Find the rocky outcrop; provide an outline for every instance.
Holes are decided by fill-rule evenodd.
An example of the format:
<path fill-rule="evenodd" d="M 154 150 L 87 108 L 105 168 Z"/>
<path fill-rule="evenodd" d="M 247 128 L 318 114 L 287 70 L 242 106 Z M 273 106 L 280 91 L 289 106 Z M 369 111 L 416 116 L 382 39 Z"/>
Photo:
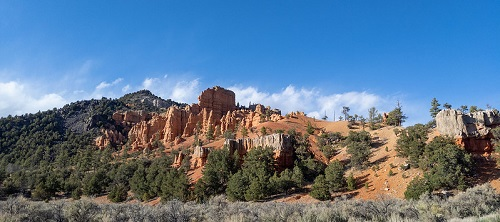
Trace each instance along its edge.
<path fill-rule="evenodd" d="M 172 166 L 176 167 L 180 167 L 182 165 L 182 161 L 184 160 L 185 155 L 181 152 L 180 152 L 174 157 L 174 161 L 172 165 Z"/>
<path fill-rule="evenodd" d="M 294 154 L 294 150 L 292 142 L 292 138 L 288 135 L 282 134 L 273 134 L 265 136 L 254 138 L 234 139 L 230 139 L 226 140 L 225 145 L 227 145 L 231 153 L 237 152 L 240 156 L 244 156 L 249 150 L 255 147 L 271 147 L 274 152 L 274 157 L 279 167 L 284 168 L 293 166 L 294 160 L 293 158 Z"/>
<path fill-rule="evenodd" d="M 500 125 L 500 116 L 497 110 L 478 111 L 471 113 L 463 113 L 459 110 L 447 109 L 439 112 L 436 117 L 436 127 L 440 134 L 454 137 L 459 145 L 463 146 L 468 151 L 474 153 L 490 153 L 493 147 L 491 141 L 492 138 L 491 129 Z"/>
<path fill-rule="evenodd" d="M 102 129 L 101 132 L 101 136 L 97 137 L 95 140 L 95 144 L 100 148 L 104 148 L 109 146 L 113 146 L 122 144 L 125 140 L 125 138 L 121 133 L 116 130 L 112 129 Z"/>
<path fill-rule="evenodd" d="M 217 86 L 203 91 L 198 98 L 199 102 L 183 108 L 176 106 L 169 107 L 166 112 L 161 114 L 137 115 L 131 114 L 127 115 L 123 114 L 112 115 L 116 122 L 131 124 L 132 121 L 140 121 L 133 124 L 129 131 L 128 136 L 131 145 L 134 150 L 150 147 L 155 140 L 161 141 L 166 146 L 172 142 L 176 143 L 187 137 L 194 135 L 198 129 L 201 135 L 212 129 L 215 135 L 221 135 L 228 130 L 234 130 L 238 125 L 249 128 L 263 121 L 277 121 L 283 118 L 280 114 L 280 110 L 272 110 L 259 104 L 255 106 L 255 111 L 251 109 L 244 109 L 236 110 L 235 99 L 235 94 L 231 91 Z"/>
<path fill-rule="evenodd" d="M 236 109 L 235 102 L 235 94 L 233 91 L 227 90 L 221 87 L 217 86 L 210 89 L 204 90 L 198 98 L 199 102 L 198 104 L 201 108 L 206 109 L 212 111 L 212 116 L 213 114 L 215 119 L 219 119 L 225 114 L 229 111 L 233 111 Z"/>
<path fill-rule="evenodd" d="M 195 146 L 197 147 L 194 147 L 193 153 L 191 157 L 191 167 L 192 169 L 204 166 L 207 160 L 208 155 L 210 151 L 210 148 L 199 146 Z"/>
<path fill-rule="evenodd" d="M 112 117 L 112 118 L 117 124 L 126 125 L 135 124 L 140 122 L 149 120 L 151 118 L 151 114 L 145 111 L 128 111 L 124 112 L 115 112 Z"/>

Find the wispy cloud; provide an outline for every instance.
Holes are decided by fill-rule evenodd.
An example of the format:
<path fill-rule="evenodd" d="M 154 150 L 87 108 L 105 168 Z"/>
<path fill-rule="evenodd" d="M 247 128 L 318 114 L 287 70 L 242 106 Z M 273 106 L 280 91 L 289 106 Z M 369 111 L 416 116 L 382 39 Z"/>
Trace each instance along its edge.
<path fill-rule="evenodd" d="M 100 84 L 96 86 L 96 90 L 100 90 L 116 85 L 124 80 L 122 79 L 124 78 L 119 78 L 115 80 L 111 83 L 107 83 L 106 81 L 101 82 Z"/>
<path fill-rule="evenodd" d="M 122 92 L 125 93 L 129 92 L 130 88 L 130 85 L 128 84 L 122 88 Z"/>
<path fill-rule="evenodd" d="M 271 93 L 260 91 L 255 87 L 250 87 L 233 86 L 229 88 L 236 93 L 237 100 L 241 105 L 246 105 L 250 103 L 260 103 L 281 109 L 283 113 L 288 113 L 294 111 L 304 111 L 310 116 L 319 118 L 326 114 L 328 116 L 332 118 L 335 111 L 339 115 L 343 106 L 347 106 L 351 108 L 351 113 L 366 116 L 370 107 L 375 107 L 382 111 L 388 111 L 393 107 L 390 99 L 372 93 L 355 91 L 351 92 L 331 94 L 324 94 L 319 90 L 302 88 L 298 89 L 294 86 L 290 85 L 278 92 Z"/>

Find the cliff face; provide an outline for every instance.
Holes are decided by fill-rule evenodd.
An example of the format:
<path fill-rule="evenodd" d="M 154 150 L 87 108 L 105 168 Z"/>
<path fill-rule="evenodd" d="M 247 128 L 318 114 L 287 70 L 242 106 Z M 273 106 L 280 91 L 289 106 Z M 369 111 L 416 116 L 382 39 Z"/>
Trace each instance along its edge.
<path fill-rule="evenodd" d="M 167 148 L 170 143 L 178 144 L 185 137 L 189 137 L 195 134 L 199 123 L 199 134 L 203 136 L 211 127 L 215 136 L 221 135 L 228 130 L 234 130 L 238 125 L 243 127 L 250 128 L 265 120 L 277 121 L 283 118 L 280 114 L 280 110 L 272 110 L 259 104 L 254 105 L 248 109 L 242 109 L 236 110 L 235 101 L 235 94 L 231 91 L 217 86 L 203 91 L 198 98 L 198 103 L 181 107 L 177 106 L 170 106 L 165 112 L 160 114 L 143 111 L 131 111 L 114 113 L 112 117 L 117 125 L 124 128 L 132 150 L 138 150 L 146 148 L 151 148 L 152 142 L 157 141 L 162 142 Z M 114 136 L 112 132 L 108 133 L 96 139 L 96 145 L 102 148 L 108 144 L 122 144 L 126 137 L 120 136 Z"/>
<path fill-rule="evenodd" d="M 437 129 L 442 135 L 446 135 L 454 137 L 459 145 L 463 146 L 468 152 L 481 154 L 486 153 L 491 153 L 493 145 L 491 144 L 492 134 L 490 133 L 491 129 L 500 125 L 500 116 L 498 112 L 494 110 L 480 111 L 465 114 L 457 110 L 450 109 L 446 110 L 443 110 L 436 115 L 436 123 Z"/>
<path fill-rule="evenodd" d="M 274 157 L 279 167 L 284 168 L 288 167 L 292 167 L 294 163 L 293 154 L 294 156 L 294 150 L 292 142 L 292 138 L 288 135 L 282 134 L 274 134 L 256 138 L 230 139 L 226 140 L 225 145 L 227 145 L 231 153 L 237 152 L 240 156 L 244 156 L 249 150 L 255 147 L 269 147 L 273 148 L 274 153 Z"/>
<path fill-rule="evenodd" d="M 221 125 L 221 121 L 224 114 L 233 112 L 235 109 L 235 93 L 220 87 L 215 87 L 203 91 L 198 98 L 199 103 L 181 108 L 174 106 L 169 107 L 167 111 L 160 115 L 155 115 L 149 120 L 144 120 L 133 126 L 129 132 L 128 137 L 133 150 L 141 149 L 150 146 L 155 140 L 162 141 L 165 145 L 171 142 L 179 142 L 181 137 L 188 137 L 193 135 L 197 129 L 197 124 L 200 123 L 200 133 L 206 133 L 211 126 L 214 131 L 216 126 Z"/>

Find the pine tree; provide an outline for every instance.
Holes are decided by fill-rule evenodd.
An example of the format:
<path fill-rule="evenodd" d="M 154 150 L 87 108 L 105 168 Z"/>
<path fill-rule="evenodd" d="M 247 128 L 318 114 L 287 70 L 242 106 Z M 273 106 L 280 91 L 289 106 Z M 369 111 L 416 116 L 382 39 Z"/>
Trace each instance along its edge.
<path fill-rule="evenodd" d="M 354 174 L 350 173 L 347 179 L 347 189 L 350 191 L 352 191 L 356 189 L 356 180 L 353 175 Z"/>
<path fill-rule="evenodd" d="M 344 115 L 344 120 L 349 120 L 349 114 L 350 108 L 345 106 L 343 106 L 343 108 L 342 112 Z"/>
<path fill-rule="evenodd" d="M 468 109 L 468 106 L 467 105 L 463 105 L 461 106 L 460 107 L 460 111 L 462 111 L 462 113 L 467 113 Z"/>
<path fill-rule="evenodd" d="M 242 169 L 232 176 L 229 180 L 226 192 L 230 200 L 259 200 L 271 194 L 271 188 L 269 182 L 270 177 L 274 174 L 274 161 L 272 148 L 265 147 L 267 148 L 258 147 L 250 150 L 246 155 L 243 162 Z"/>
<path fill-rule="evenodd" d="M 435 118 L 437 114 L 442 110 L 439 108 L 441 104 L 439 104 L 438 100 L 435 98 L 433 98 L 431 102 L 430 114 L 432 118 Z"/>
<path fill-rule="evenodd" d="M 371 155 L 371 136 L 369 132 L 363 131 L 358 132 L 350 131 L 348 136 L 345 141 L 347 148 L 347 153 L 351 155 L 350 161 L 351 165 L 357 168 L 364 168 L 367 164 Z"/>
<path fill-rule="evenodd" d="M 250 182 L 248 178 L 249 177 L 244 176 L 242 171 L 238 171 L 236 174 L 232 175 L 229 181 L 228 180 L 228 185 L 226 190 L 226 194 L 227 194 L 229 200 L 234 201 L 244 201 L 245 199 L 245 193 L 249 186 Z"/>
<path fill-rule="evenodd" d="M 398 101 L 395 109 L 388 113 L 388 116 L 386 120 L 386 124 L 388 125 L 397 126 L 401 126 L 404 121 L 405 123 L 405 121 L 407 117 L 403 114 L 402 109 L 402 107 L 399 101 Z"/>
<path fill-rule="evenodd" d="M 340 161 L 336 160 L 335 160 L 328 165 L 325 170 L 325 179 L 330 189 L 330 190 L 335 192 L 340 191 L 345 188 L 347 184 L 346 185 L 345 171 L 344 167 Z"/>
<path fill-rule="evenodd" d="M 294 166 L 292 174 L 291 179 L 295 184 L 296 187 L 301 188 L 304 184 L 304 175 L 302 171 L 298 165 Z"/>
<path fill-rule="evenodd" d="M 261 136 L 263 136 L 267 135 L 267 128 L 263 126 L 260 131 L 261 131 Z"/>
<path fill-rule="evenodd" d="M 212 125 L 209 125 L 208 129 L 205 136 L 206 136 L 206 138 L 209 142 L 214 139 L 214 130 Z"/>
<path fill-rule="evenodd" d="M 451 109 L 452 107 L 452 105 L 448 103 L 446 103 L 442 106 L 446 109 Z"/>
<path fill-rule="evenodd" d="M 248 131 L 246 127 L 244 125 L 241 129 L 241 133 L 243 138 L 247 137 L 248 135 Z"/>
<path fill-rule="evenodd" d="M 214 150 L 209 153 L 207 158 L 207 162 L 203 170 L 203 176 L 197 183 L 198 189 L 200 190 L 196 194 L 197 196 L 202 195 L 198 198 L 201 200 L 214 195 L 221 194 L 225 192 L 230 175 L 231 175 L 236 171 L 234 162 L 235 162 L 234 158 L 230 154 L 228 148 L 218 150 Z"/>
<path fill-rule="evenodd" d="M 331 198 L 331 195 L 329 191 L 329 187 L 324 175 L 320 175 L 314 180 L 314 184 L 312 185 L 312 189 L 310 193 L 311 196 L 316 199 L 324 201 L 325 200 L 327 200 Z"/>
<path fill-rule="evenodd" d="M 168 170 L 163 179 L 161 190 L 162 191 L 161 196 L 162 201 L 175 200 L 186 201 L 189 196 L 189 179 L 185 173 L 176 169 L 172 168 Z"/>

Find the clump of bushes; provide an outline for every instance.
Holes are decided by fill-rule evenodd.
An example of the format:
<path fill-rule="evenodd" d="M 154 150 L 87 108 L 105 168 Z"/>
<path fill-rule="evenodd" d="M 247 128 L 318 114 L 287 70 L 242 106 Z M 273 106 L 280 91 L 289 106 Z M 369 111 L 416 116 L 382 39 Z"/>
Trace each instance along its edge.
<path fill-rule="evenodd" d="M 334 201 L 328 201 L 307 204 L 301 203 L 251 202 L 229 202 L 225 196 L 216 196 L 210 199 L 206 203 L 198 204 L 193 202 L 167 201 L 154 206 L 127 203 L 115 204 L 96 204 L 87 200 L 82 200 L 70 202 L 65 201 L 41 202 L 29 201 L 23 198 L 10 198 L 4 201 L 0 201 L 0 221 L 236 221 L 375 221 L 444 221 L 458 219 L 465 219 L 469 221 L 496 221 L 500 216 L 500 196 L 488 183 L 470 189 L 453 197 L 444 198 L 425 194 L 418 200 L 406 200 L 383 198 L 375 200 L 362 200 L 339 198 Z"/>

